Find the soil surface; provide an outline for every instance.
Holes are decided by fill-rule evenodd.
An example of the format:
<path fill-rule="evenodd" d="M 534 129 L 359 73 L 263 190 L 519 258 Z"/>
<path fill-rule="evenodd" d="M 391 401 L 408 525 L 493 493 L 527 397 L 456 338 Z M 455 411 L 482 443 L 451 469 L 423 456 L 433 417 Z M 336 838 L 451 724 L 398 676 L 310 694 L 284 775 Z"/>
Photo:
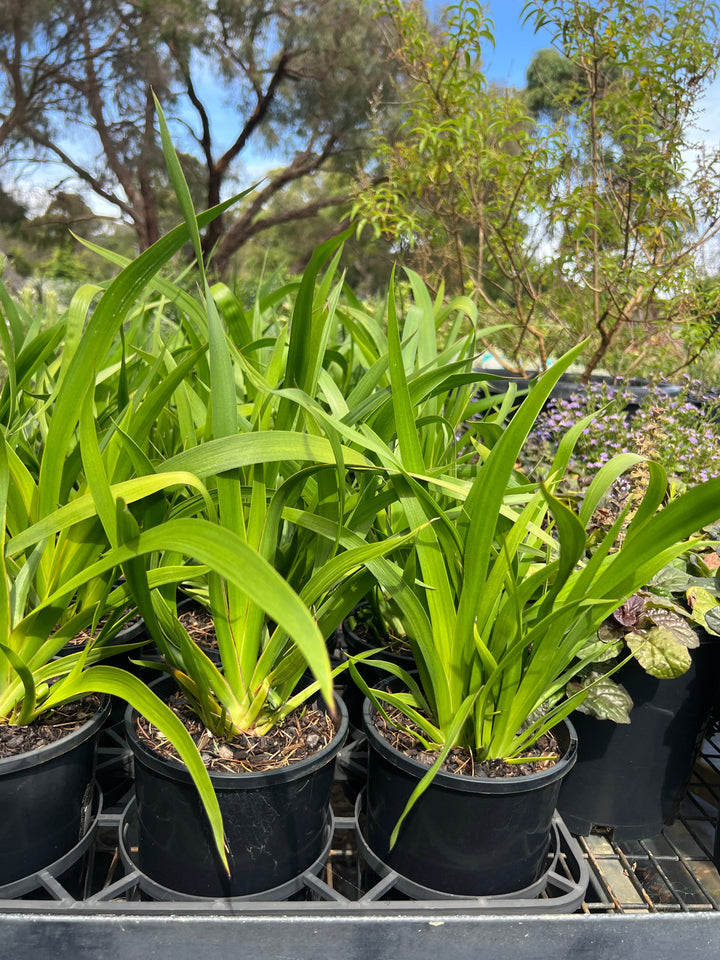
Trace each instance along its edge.
<path fill-rule="evenodd" d="M 0 759 L 16 756 L 53 743 L 77 729 L 94 716 L 100 704 L 100 698 L 94 695 L 77 702 L 62 705 L 45 714 L 29 725 L 21 726 L 0 723 Z"/>
<path fill-rule="evenodd" d="M 483 778 L 494 778 L 521 777 L 553 767 L 560 758 L 562 752 L 554 735 L 551 731 L 541 737 L 536 744 L 521 754 L 523 762 L 509 762 L 502 760 L 488 760 L 478 763 L 467 748 L 453 747 L 440 768 L 445 772 Z M 401 753 L 429 767 L 437 760 L 437 752 L 424 750 L 421 744 L 405 730 L 400 730 L 380 714 L 375 714 L 373 722 L 380 735 Z M 395 722 L 401 724 L 408 730 L 419 729 L 395 708 L 386 708 L 389 717 Z"/>
<path fill-rule="evenodd" d="M 383 636 L 379 636 L 377 631 L 361 620 L 358 621 L 352 631 L 358 638 L 370 647 L 383 646 L 387 652 L 399 657 L 403 657 L 412 658 L 412 651 L 406 637 L 400 637 L 387 633 Z"/>
<path fill-rule="evenodd" d="M 240 734 L 231 742 L 214 736 L 193 713 L 184 697 L 178 692 L 167 703 L 181 720 L 192 737 L 207 768 L 213 772 L 258 772 L 285 767 L 315 754 L 330 743 L 336 732 L 334 721 L 324 710 L 311 707 L 300 707 L 263 736 Z M 179 759 L 177 752 L 154 726 L 142 717 L 137 717 L 135 722 L 140 741 L 160 757 Z"/>
<path fill-rule="evenodd" d="M 94 636 L 98 634 L 108 618 L 102 617 L 98 623 L 97 629 L 94 634 L 89 627 L 80 632 L 72 639 L 68 641 L 67 645 L 72 646 L 76 645 L 83 646 Z M 125 623 L 122 629 L 125 630 L 134 626 L 140 622 L 141 618 L 139 614 Z M 128 607 L 125 612 L 130 609 Z"/>
<path fill-rule="evenodd" d="M 210 612 L 199 605 L 179 615 L 178 619 L 197 646 L 204 650 L 218 650 L 218 644 L 214 624 Z"/>
<path fill-rule="evenodd" d="M 199 602 L 179 615 L 178 619 L 196 645 L 206 653 L 218 653 L 219 649 L 216 632 L 211 613 Z M 268 620 L 268 629 L 271 634 L 276 626 Z"/>

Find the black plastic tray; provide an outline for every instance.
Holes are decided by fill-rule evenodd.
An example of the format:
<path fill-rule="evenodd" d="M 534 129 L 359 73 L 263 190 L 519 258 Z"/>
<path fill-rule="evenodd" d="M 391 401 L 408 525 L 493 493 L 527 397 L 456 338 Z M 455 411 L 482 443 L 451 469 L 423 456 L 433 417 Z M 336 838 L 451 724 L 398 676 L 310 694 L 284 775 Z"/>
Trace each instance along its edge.
<path fill-rule="evenodd" d="M 323 855 L 301 875 L 277 889 L 253 896 L 222 899 L 187 897 L 159 885 L 141 871 L 134 857 L 135 802 L 132 798 L 122 812 L 104 813 L 98 808 L 89 832 L 73 851 L 49 867 L 0 890 L 0 896 L 25 898 L 0 901 L 0 909 L 12 913 L 33 909 L 81 915 L 132 910 L 159 915 L 281 913 L 285 915 L 354 911 L 359 914 L 374 911 L 380 903 L 386 911 L 426 915 L 439 908 L 460 915 L 553 913 L 572 912 L 580 907 L 589 881 L 589 871 L 579 847 L 557 814 L 553 822 L 553 838 L 545 872 L 532 888 L 500 896 L 477 898 L 455 897 L 420 888 L 383 864 L 371 851 L 361 832 L 362 794 L 358 797 L 354 816 L 331 816 Z M 75 889 L 67 889 L 62 883 L 68 869 L 84 859 L 85 877 L 74 881 Z"/>
<path fill-rule="evenodd" d="M 620 846 L 604 835 L 580 839 L 578 845 L 591 879 L 586 896 L 574 913 L 554 913 L 547 893 L 530 905 L 520 901 L 503 911 L 497 902 L 486 909 L 476 902 L 393 899 L 397 879 L 387 874 L 370 883 L 359 872 L 355 817 L 336 817 L 331 850 L 317 875 L 310 872 L 293 900 L 281 902 L 154 902 L 132 898 L 143 896 L 137 875 L 123 865 L 116 838 L 122 814 L 118 804 L 110 813 L 98 812 L 89 852 L 94 858 L 91 888 L 80 900 L 70 896 L 50 873 L 37 876 L 48 900 L 0 900 L 3 956 L 33 957 L 37 960 L 82 960 L 90 958 L 181 960 L 243 958 L 313 960 L 326 957 L 347 960 L 555 960 L 566 957 L 609 960 L 671 960 L 715 957 L 720 946 L 720 877 L 711 860 L 717 805 L 720 800 L 720 736 L 707 744 L 679 820 L 654 839 Z M 350 875 L 350 894 L 342 885 Z"/>

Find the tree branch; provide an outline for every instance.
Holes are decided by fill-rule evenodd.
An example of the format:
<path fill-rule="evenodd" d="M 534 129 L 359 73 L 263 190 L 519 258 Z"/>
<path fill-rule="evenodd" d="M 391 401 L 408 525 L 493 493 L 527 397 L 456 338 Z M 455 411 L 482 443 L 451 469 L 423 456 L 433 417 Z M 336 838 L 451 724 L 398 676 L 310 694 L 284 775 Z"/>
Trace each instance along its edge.
<path fill-rule="evenodd" d="M 253 236 L 265 230 L 284 223 L 293 222 L 313 217 L 322 210 L 348 203 L 353 199 L 354 193 L 350 192 L 345 194 L 332 196 L 319 199 L 309 204 L 278 214 L 255 220 L 245 230 L 242 239 L 243 243 Z"/>
<path fill-rule="evenodd" d="M 267 114 L 280 84 L 285 77 L 287 65 L 290 61 L 290 53 L 284 48 L 265 92 L 259 97 L 254 110 L 246 122 L 238 137 L 219 159 L 215 165 L 215 170 L 220 177 L 224 175 L 230 165 L 245 147 L 251 135 L 263 120 Z"/>
<path fill-rule="evenodd" d="M 168 43 L 168 47 L 180 70 L 189 100 L 195 109 L 200 119 L 202 131 L 200 138 L 196 138 L 202 150 L 208 171 L 212 169 L 214 165 L 212 154 L 212 141 L 209 117 L 205 106 L 199 97 L 194 85 L 187 60 L 182 54 L 176 38 L 174 36 Z"/>
<path fill-rule="evenodd" d="M 230 257 L 252 236 L 265 229 L 283 222 L 303 218 L 299 210 L 288 214 L 265 218 L 262 227 L 257 227 L 255 219 L 267 202 L 287 184 L 318 170 L 330 155 L 335 140 L 329 140 L 320 154 L 312 155 L 307 152 L 298 155 L 293 162 L 272 179 L 265 187 L 256 194 L 254 200 L 243 214 L 227 231 L 215 250 L 213 262 L 221 274 L 227 267 Z M 326 198 L 301 208 L 305 210 L 315 208 L 313 212 L 348 201 L 352 196 L 348 194 L 340 197 Z"/>
<path fill-rule="evenodd" d="M 57 144 L 39 130 L 23 126 L 20 131 L 38 145 L 44 147 L 53 154 L 82 180 L 90 186 L 94 193 L 117 207 L 135 223 L 137 215 L 131 203 L 124 201 L 114 193 L 104 187 L 100 180 L 75 161 Z"/>
<path fill-rule="evenodd" d="M 87 24 L 85 21 L 82 26 L 82 44 L 86 55 L 85 64 L 85 77 L 86 81 L 85 94 L 92 119 L 108 164 L 130 202 L 136 197 L 138 192 L 128 169 L 125 164 L 121 162 L 118 152 L 105 120 L 105 110 L 100 91 L 100 85 L 95 67 Z M 71 164 L 71 168 L 77 172 L 77 164 Z"/>

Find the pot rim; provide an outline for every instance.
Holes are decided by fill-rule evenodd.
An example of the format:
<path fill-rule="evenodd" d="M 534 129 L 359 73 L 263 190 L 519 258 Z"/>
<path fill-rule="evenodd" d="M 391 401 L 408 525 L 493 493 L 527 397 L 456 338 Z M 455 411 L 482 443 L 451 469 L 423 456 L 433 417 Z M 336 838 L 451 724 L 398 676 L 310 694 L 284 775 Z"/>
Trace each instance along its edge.
<path fill-rule="evenodd" d="M 415 660 L 409 648 L 407 654 L 396 653 L 389 650 L 380 649 L 377 655 L 378 659 L 384 659 L 406 669 L 415 669 Z M 350 642 L 357 645 L 361 652 L 379 648 L 379 644 L 373 644 L 359 636 L 350 626 L 345 618 L 341 625 L 344 638 L 346 642 Z M 354 609 L 367 604 L 361 602 Z"/>
<path fill-rule="evenodd" d="M 287 766 L 259 772 L 246 771 L 240 772 L 208 771 L 214 790 L 256 789 L 273 783 L 293 781 L 314 772 L 333 760 L 343 745 L 349 726 L 348 711 L 341 697 L 335 692 L 335 702 L 340 715 L 335 734 L 330 742 L 318 752 Z M 139 712 L 129 705 L 126 710 L 123 722 L 127 741 L 133 752 L 135 759 L 154 771 L 181 782 L 192 783 L 192 779 L 185 765 L 179 759 L 162 757 L 156 754 L 141 741 L 137 734 L 134 721 Z"/>
<path fill-rule="evenodd" d="M 552 728 L 559 736 L 560 746 L 565 748 L 562 756 L 552 767 L 530 774 L 526 774 L 515 777 L 503 777 L 491 778 L 458 774 L 440 770 L 434 776 L 431 786 L 469 793 L 506 794 L 528 792 L 545 786 L 565 776 L 577 760 L 577 734 L 570 720 L 565 718 Z M 419 781 L 430 770 L 428 766 L 396 749 L 379 732 L 372 721 L 374 706 L 367 697 L 363 705 L 363 728 L 370 744 L 384 758 Z"/>
<path fill-rule="evenodd" d="M 103 650 L 111 650 L 113 646 L 136 642 L 146 632 L 145 623 L 141 616 L 134 622 L 129 622 L 124 626 L 108 641 L 101 646 Z M 58 657 L 64 656 L 84 650 L 89 641 L 85 640 L 80 643 L 74 643 L 70 640 L 63 646 L 59 652 Z M 142 648 L 138 648 L 133 654 L 141 652 Z M 147 634 L 147 646 L 150 642 L 150 638 Z"/>
<path fill-rule="evenodd" d="M 0 759 L 0 776 L 31 768 L 39 765 L 69 752 L 95 734 L 99 729 L 109 714 L 111 706 L 111 697 L 106 694 L 100 694 L 101 701 L 96 713 L 80 726 L 51 743 L 13 756 Z"/>

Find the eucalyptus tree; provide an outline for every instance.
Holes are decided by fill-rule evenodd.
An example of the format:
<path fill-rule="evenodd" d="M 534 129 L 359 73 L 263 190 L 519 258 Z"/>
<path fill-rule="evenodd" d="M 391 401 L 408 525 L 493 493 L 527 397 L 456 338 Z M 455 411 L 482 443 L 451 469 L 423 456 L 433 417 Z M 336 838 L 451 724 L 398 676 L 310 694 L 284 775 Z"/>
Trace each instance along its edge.
<path fill-rule="evenodd" d="M 208 0 L 57 0 L 30 0 L 25 4 L 6 2 L 6 16 L 0 18 L 0 121 L 5 139 L 5 158 L 16 159 L 31 153 L 35 164 L 51 162 L 59 168 L 58 179 L 72 178 L 133 226 L 141 250 L 162 233 L 162 194 L 167 192 L 167 181 L 158 142 L 153 90 L 167 109 L 193 172 L 195 199 L 207 206 L 251 183 L 246 158 L 273 168 L 245 204 L 213 222 L 202 238 L 206 257 L 213 250 L 216 267 L 222 271 L 247 240 L 278 222 L 263 214 L 267 204 L 289 184 L 306 180 L 322 169 L 344 175 L 346 183 L 321 199 L 284 206 L 283 221 L 301 220 L 321 210 L 348 203 L 353 172 L 366 147 L 372 101 L 392 78 L 371 4 L 356 0 L 291 0 L 280 5 L 269 0 L 237 0 L 213 3 Z"/>

